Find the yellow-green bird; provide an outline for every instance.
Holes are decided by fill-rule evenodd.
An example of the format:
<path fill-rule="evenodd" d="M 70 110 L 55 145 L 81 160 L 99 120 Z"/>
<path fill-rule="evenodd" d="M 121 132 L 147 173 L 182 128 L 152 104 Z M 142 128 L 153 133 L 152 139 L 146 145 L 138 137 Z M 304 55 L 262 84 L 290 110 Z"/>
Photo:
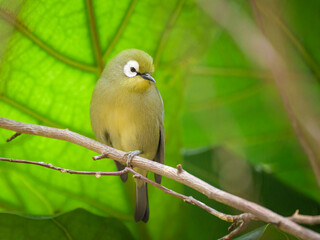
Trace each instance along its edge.
<path fill-rule="evenodd" d="M 128 162 L 136 155 L 164 164 L 164 110 L 162 98 L 156 86 L 156 82 L 152 76 L 154 69 L 152 57 L 143 51 L 136 49 L 128 49 L 121 52 L 109 61 L 96 85 L 92 97 L 90 111 L 92 127 L 96 137 L 99 141 L 117 149 L 128 152 L 127 158 Z M 149 218 L 149 209 L 147 188 L 147 184 L 141 180 L 135 178 L 136 190 L 135 217 L 135 221 L 141 221 L 147 222 Z M 134 168 L 134 170 L 147 177 L 147 171 L 139 168 Z M 161 183 L 161 175 L 154 174 L 156 182 Z M 115 161 L 118 170 L 122 170 L 125 166 Z M 122 181 L 127 181 L 127 174 L 121 176 Z"/>

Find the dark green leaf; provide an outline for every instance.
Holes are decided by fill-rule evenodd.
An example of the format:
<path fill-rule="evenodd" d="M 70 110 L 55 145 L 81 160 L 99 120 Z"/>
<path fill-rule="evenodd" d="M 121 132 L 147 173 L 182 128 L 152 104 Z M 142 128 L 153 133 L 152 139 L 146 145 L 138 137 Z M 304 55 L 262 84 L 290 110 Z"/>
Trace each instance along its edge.
<path fill-rule="evenodd" d="M 296 240 L 298 239 L 282 232 L 273 226 L 271 225 L 265 225 L 239 237 L 235 238 L 235 240 L 268 240 L 272 239 L 283 240 Z"/>
<path fill-rule="evenodd" d="M 264 225 L 266 226 L 263 226 L 252 231 L 239 237 L 235 238 L 235 240 L 256 240 L 261 239 L 261 238 L 264 234 L 267 229 L 268 229 L 269 225 Z"/>
<path fill-rule="evenodd" d="M 118 220 L 114 218 L 107 218 L 96 215 L 82 209 L 78 209 L 64 214 L 53 216 L 40 216 L 34 217 L 22 216 L 6 213 L 0 213 L 0 239 L 14 240 L 21 239 L 32 239 L 36 240 L 45 239 L 51 240 L 56 239 L 64 239 L 68 240 L 75 239 L 79 240 L 82 239 L 99 239 L 103 240 L 114 239 L 134 239 L 129 230 Z"/>

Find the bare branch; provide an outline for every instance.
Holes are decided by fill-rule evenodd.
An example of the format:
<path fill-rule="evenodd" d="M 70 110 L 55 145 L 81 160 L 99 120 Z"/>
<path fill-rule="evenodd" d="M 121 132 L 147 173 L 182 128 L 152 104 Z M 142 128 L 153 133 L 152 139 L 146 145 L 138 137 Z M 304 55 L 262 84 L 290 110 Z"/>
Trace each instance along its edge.
<path fill-rule="evenodd" d="M 250 213 L 258 220 L 273 224 L 280 229 L 302 239 L 320 239 L 320 234 L 299 225 L 294 222 L 259 205 L 216 188 L 196 177 L 184 170 L 179 174 L 176 169 L 135 155 L 131 162 L 132 166 L 141 168 L 169 178 L 179 182 L 196 190 L 209 197 L 210 198 L 225 204 L 246 213 Z M 16 121 L 0 117 L 0 127 L 11 130 L 16 132 L 35 135 L 67 141 L 84 147 L 100 154 L 107 154 L 108 158 L 115 160 L 123 164 L 126 162 L 125 156 L 125 152 L 112 148 L 101 143 L 68 130 L 54 128 L 30 124 L 18 122 Z"/>

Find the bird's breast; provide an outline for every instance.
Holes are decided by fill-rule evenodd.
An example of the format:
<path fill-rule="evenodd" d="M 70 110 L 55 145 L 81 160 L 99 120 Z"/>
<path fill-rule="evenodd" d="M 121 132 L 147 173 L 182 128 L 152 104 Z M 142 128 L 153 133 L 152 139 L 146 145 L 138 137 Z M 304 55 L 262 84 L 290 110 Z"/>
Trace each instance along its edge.
<path fill-rule="evenodd" d="M 116 95 L 111 94 L 97 104 L 97 107 L 94 114 L 96 116 L 91 119 L 99 123 L 94 125 L 102 126 L 97 130 L 101 133 L 98 133 L 103 139 L 104 135 L 103 131 L 108 131 L 113 147 L 125 151 L 141 150 L 145 153 L 141 155 L 149 159 L 153 159 L 157 151 L 159 139 L 159 125 L 161 120 L 162 110 L 162 103 L 159 95 L 156 91 L 152 92 L 147 92 L 144 94 L 124 92 Z"/>

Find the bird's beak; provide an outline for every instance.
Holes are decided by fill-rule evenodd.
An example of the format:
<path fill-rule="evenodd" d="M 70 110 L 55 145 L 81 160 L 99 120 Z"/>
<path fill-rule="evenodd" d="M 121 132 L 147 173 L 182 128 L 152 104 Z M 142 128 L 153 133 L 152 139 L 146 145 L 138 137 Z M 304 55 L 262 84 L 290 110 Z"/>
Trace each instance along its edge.
<path fill-rule="evenodd" d="M 145 79 L 153 82 L 156 83 L 155 79 L 148 73 L 145 73 L 141 74 L 141 77 Z"/>

